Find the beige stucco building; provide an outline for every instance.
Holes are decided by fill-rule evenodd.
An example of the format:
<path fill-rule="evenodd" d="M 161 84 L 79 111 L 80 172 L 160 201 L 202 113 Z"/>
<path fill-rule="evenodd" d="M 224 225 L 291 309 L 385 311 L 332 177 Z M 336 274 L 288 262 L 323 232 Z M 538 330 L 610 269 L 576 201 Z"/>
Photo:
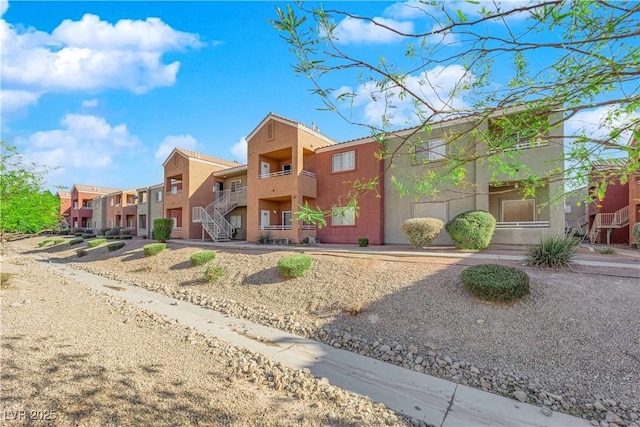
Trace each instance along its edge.
<path fill-rule="evenodd" d="M 164 188 L 163 184 L 157 184 L 152 186 L 143 187 L 136 189 L 137 195 L 137 236 L 147 238 L 153 238 L 153 229 L 154 219 L 163 218 L 163 198 Z"/>
<path fill-rule="evenodd" d="M 563 194 L 563 131 L 561 125 L 550 128 L 548 134 L 532 139 L 514 141 L 508 162 L 523 167 L 512 167 L 509 175 L 493 171 L 486 162 L 490 150 L 486 139 L 494 119 L 501 116 L 492 116 L 486 119 L 461 118 L 433 124 L 429 132 L 415 128 L 398 132 L 388 140 L 388 152 L 397 151 L 393 158 L 386 160 L 384 203 L 384 229 L 385 243 L 404 244 L 409 243 L 399 227 L 406 219 L 420 217 L 433 217 L 442 219 L 445 224 L 459 213 L 471 210 L 484 210 L 490 212 L 498 221 L 492 244 L 536 244 L 543 235 L 564 233 L 564 201 L 551 203 L 555 197 Z M 401 196 L 403 188 L 411 188 L 417 179 L 429 175 L 436 177 L 453 173 L 446 169 L 444 159 L 463 155 L 467 159 L 465 176 L 458 185 L 436 185 L 439 191 L 436 196 L 426 195 L 417 192 L 410 197 Z M 533 174 L 540 177 L 554 176 L 537 189 L 534 196 L 524 196 L 521 190 L 523 182 Z M 443 229 L 433 244 L 454 244 Z M 552 123 L 556 122 L 555 117 L 551 116 L 547 119 Z"/>

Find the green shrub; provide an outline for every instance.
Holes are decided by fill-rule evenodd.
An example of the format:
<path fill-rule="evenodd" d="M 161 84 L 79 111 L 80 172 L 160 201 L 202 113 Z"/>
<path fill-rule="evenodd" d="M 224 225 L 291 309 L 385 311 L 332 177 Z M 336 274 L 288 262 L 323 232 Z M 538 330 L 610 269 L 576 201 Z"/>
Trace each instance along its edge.
<path fill-rule="evenodd" d="M 72 227 L 70 230 L 70 234 L 75 235 L 77 235 L 79 233 L 84 233 L 84 229 L 77 227 Z"/>
<path fill-rule="evenodd" d="M 112 252 L 117 250 L 120 249 L 125 246 L 125 242 L 114 242 L 112 243 L 111 243 L 106 246 L 109 252 Z"/>
<path fill-rule="evenodd" d="M 115 238 L 122 240 L 129 240 L 133 239 L 134 236 L 129 234 L 122 234 L 118 236 L 115 236 Z"/>
<path fill-rule="evenodd" d="M 224 272 L 224 271 L 223 267 L 219 265 L 210 265 L 205 269 L 204 274 L 205 280 L 210 283 L 218 281 L 222 276 Z"/>
<path fill-rule="evenodd" d="M 563 235 L 555 235 L 541 238 L 540 243 L 529 248 L 526 259 L 528 265 L 539 267 L 558 268 L 568 266 L 578 251 L 580 241 L 572 237 L 568 237 Z"/>
<path fill-rule="evenodd" d="M 84 233 L 77 232 L 79 233 L 74 233 L 72 234 L 76 237 L 82 237 L 83 234 L 86 234 Z"/>
<path fill-rule="evenodd" d="M 53 245 L 56 245 L 62 243 L 66 241 L 64 238 L 57 238 L 59 239 L 54 239 L 53 241 Z"/>
<path fill-rule="evenodd" d="M 600 254 L 612 255 L 617 253 L 615 249 L 613 248 L 608 247 L 600 250 L 599 251 Z"/>
<path fill-rule="evenodd" d="M 632 228 L 632 235 L 638 248 L 640 248 L 640 222 L 638 222 L 634 224 Z"/>
<path fill-rule="evenodd" d="M 115 238 L 115 236 L 111 235 L 107 235 L 104 237 L 108 240 L 114 240 Z"/>
<path fill-rule="evenodd" d="M 83 237 L 85 239 L 91 238 L 95 238 L 97 237 L 96 234 L 88 233 L 84 233 L 80 236 Z"/>
<path fill-rule="evenodd" d="M 50 239 L 46 239 L 38 243 L 38 247 L 42 247 L 52 242 L 54 240 Z"/>
<path fill-rule="evenodd" d="M 476 296 L 483 299 L 497 301 L 509 301 L 523 296 L 529 294 L 529 276 L 523 271 L 517 268 L 507 266 L 492 264 L 482 264 L 470 267 L 462 271 L 461 278 L 464 287 Z"/>
<path fill-rule="evenodd" d="M 415 248 L 419 249 L 431 243 L 437 236 L 440 232 L 444 224 L 442 220 L 435 218 L 413 218 L 407 220 L 402 223 L 401 228 L 402 231 L 406 236 L 409 241 Z"/>
<path fill-rule="evenodd" d="M 69 245 L 74 245 L 82 243 L 85 240 L 81 237 L 77 237 L 70 240 L 69 241 Z"/>
<path fill-rule="evenodd" d="M 105 232 L 105 236 L 116 236 L 121 234 L 121 230 L 120 227 L 114 227 Z"/>
<path fill-rule="evenodd" d="M 369 243 L 369 242 L 368 238 L 360 238 L 359 237 L 358 242 L 359 247 L 368 247 Z"/>
<path fill-rule="evenodd" d="M 105 228 L 103 228 L 99 229 L 98 234 L 101 235 L 106 236 L 106 233 L 112 229 L 109 227 Z"/>
<path fill-rule="evenodd" d="M 459 214 L 446 224 L 445 229 L 451 238 L 456 244 L 457 248 L 474 250 L 483 249 L 489 246 L 496 226 L 496 220 L 489 212 L 476 210 L 477 211 L 470 211 Z"/>
<path fill-rule="evenodd" d="M 83 257 L 87 255 L 88 253 L 86 249 L 82 248 L 76 250 L 76 253 L 78 257 Z"/>
<path fill-rule="evenodd" d="M 203 265 L 212 260 L 217 256 L 215 251 L 208 250 L 206 251 L 202 251 L 194 253 L 190 257 L 190 261 L 192 266 L 199 266 Z"/>
<path fill-rule="evenodd" d="M 301 255 L 293 255 L 282 257 L 278 262 L 278 270 L 279 274 L 283 277 L 301 277 L 310 269 L 311 265 L 311 258 L 307 255 L 299 254 Z"/>
<path fill-rule="evenodd" d="M 170 238 L 173 227 L 173 223 L 172 219 L 168 218 L 160 218 L 154 220 L 154 235 L 156 239 L 160 242 L 165 242 Z"/>
<path fill-rule="evenodd" d="M 272 235 L 268 230 L 267 232 L 261 233 L 258 235 L 257 242 L 260 244 L 271 244 L 273 241 Z"/>
<path fill-rule="evenodd" d="M 120 235 L 123 236 L 121 235 L 133 236 L 135 231 L 133 228 L 129 228 L 125 229 L 122 229 Z"/>
<path fill-rule="evenodd" d="M 107 239 L 105 238 L 97 238 L 99 239 L 94 239 L 87 242 L 89 248 L 93 248 L 101 245 L 105 243 L 106 243 Z"/>
<path fill-rule="evenodd" d="M 161 252 L 166 249 L 166 243 L 151 243 L 153 244 L 148 244 L 144 246 L 143 245 L 143 250 L 146 256 L 152 256 L 157 254 Z"/>

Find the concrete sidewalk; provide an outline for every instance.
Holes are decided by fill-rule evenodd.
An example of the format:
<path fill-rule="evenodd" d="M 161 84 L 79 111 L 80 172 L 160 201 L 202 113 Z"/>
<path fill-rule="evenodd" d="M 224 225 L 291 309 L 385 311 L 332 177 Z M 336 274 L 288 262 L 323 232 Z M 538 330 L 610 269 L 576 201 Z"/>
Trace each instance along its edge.
<path fill-rule="evenodd" d="M 362 248 L 345 245 L 339 245 L 325 244 L 305 246 L 271 245 L 262 245 L 243 242 L 220 242 L 173 239 L 171 243 L 186 245 L 193 244 L 240 250 L 244 248 L 255 250 L 281 250 L 311 252 L 327 252 L 372 255 L 427 257 L 433 257 L 467 259 L 525 261 L 525 255 L 517 254 L 474 252 L 444 251 L 439 250 L 433 251 L 427 250 L 407 250 L 383 246 Z M 579 254 L 572 262 L 577 265 L 600 267 L 624 268 L 638 271 L 638 277 L 640 277 L 640 252 L 625 250 L 618 250 L 626 256 L 631 257 L 624 262 L 610 261 L 600 261 L 589 259 L 581 259 Z"/>
<path fill-rule="evenodd" d="M 146 310 L 165 316 L 234 345 L 258 352 L 276 361 L 297 369 L 309 368 L 314 376 L 327 378 L 331 384 L 371 398 L 398 412 L 440 427 L 477 426 L 592 426 L 586 420 L 555 412 L 550 416 L 544 415 L 541 408 L 409 370 L 374 359 L 339 349 L 308 339 L 241 319 L 230 317 L 208 309 L 134 286 L 128 285 L 80 270 L 76 270 L 64 264 L 48 263 L 47 267 L 98 290 L 122 299 Z"/>

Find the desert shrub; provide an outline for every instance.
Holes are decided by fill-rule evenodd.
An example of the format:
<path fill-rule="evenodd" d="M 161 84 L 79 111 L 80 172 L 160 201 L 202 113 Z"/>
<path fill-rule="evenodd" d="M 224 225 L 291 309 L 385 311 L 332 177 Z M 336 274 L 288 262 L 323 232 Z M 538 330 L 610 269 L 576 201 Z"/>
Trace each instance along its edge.
<path fill-rule="evenodd" d="M 267 232 L 261 233 L 258 235 L 257 242 L 260 244 L 269 244 L 273 242 L 272 234 L 268 231 Z"/>
<path fill-rule="evenodd" d="M 54 241 L 51 239 L 46 239 L 38 243 L 38 247 L 42 247 Z"/>
<path fill-rule="evenodd" d="M 580 241 L 572 237 L 561 235 L 550 236 L 542 237 L 539 244 L 529 248 L 526 259 L 528 265 L 539 267 L 558 268 L 568 266 L 578 251 Z"/>
<path fill-rule="evenodd" d="M 134 236 L 129 234 L 122 234 L 118 236 L 116 236 L 117 239 L 124 240 L 129 240 L 133 239 Z"/>
<path fill-rule="evenodd" d="M 502 265 L 490 264 L 482 264 L 470 267 L 462 271 L 461 278 L 464 287 L 476 296 L 483 299 L 497 301 L 509 301 L 523 296 L 529 294 L 529 276 L 523 271 L 517 268 Z"/>
<path fill-rule="evenodd" d="M 85 248 L 81 248 L 76 250 L 76 253 L 78 257 L 83 257 L 87 255 L 88 253 L 86 249 Z"/>
<path fill-rule="evenodd" d="M 301 277 L 310 269 L 311 265 L 311 258 L 307 255 L 299 254 L 301 255 L 293 255 L 282 257 L 278 262 L 278 270 L 279 274 L 283 277 Z"/>
<path fill-rule="evenodd" d="M 91 238 L 95 238 L 97 237 L 96 234 L 88 233 L 84 233 L 80 236 L 83 237 L 85 239 Z"/>
<path fill-rule="evenodd" d="M 369 242 L 368 238 L 360 238 L 359 237 L 358 242 L 359 247 L 368 247 L 369 243 Z"/>
<path fill-rule="evenodd" d="M 143 250 L 146 256 L 152 256 L 157 254 L 161 252 L 166 249 L 166 243 L 151 243 L 153 244 L 148 244 L 144 246 L 143 245 Z"/>
<path fill-rule="evenodd" d="M 101 235 L 105 236 L 107 232 L 111 230 L 110 226 L 105 228 L 101 228 L 98 230 L 98 234 Z"/>
<path fill-rule="evenodd" d="M 70 240 L 69 241 L 69 245 L 76 245 L 81 243 L 85 240 L 81 237 L 77 237 Z"/>
<path fill-rule="evenodd" d="M 601 254 L 612 255 L 617 253 L 615 249 L 610 247 L 609 247 L 599 250 L 600 255 Z"/>
<path fill-rule="evenodd" d="M 94 239 L 87 242 L 89 248 L 93 248 L 101 245 L 105 243 L 106 243 L 107 239 L 105 238 L 97 238 L 99 239 Z"/>
<path fill-rule="evenodd" d="M 632 228 L 632 235 L 638 248 L 640 248 L 640 222 L 638 222 L 634 224 Z"/>
<path fill-rule="evenodd" d="M 132 228 L 128 228 L 126 229 L 122 229 L 120 235 L 128 235 L 133 236 L 135 230 Z"/>
<path fill-rule="evenodd" d="M 486 248 L 490 244 L 496 225 L 496 220 L 489 212 L 477 210 L 461 213 L 455 217 L 446 224 L 445 229 L 458 248 L 476 250 Z"/>
<path fill-rule="evenodd" d="M 206 251 L 202 251 L 194 253 L 190 257 L 190 261 L 192 266 L 199 266 L 203 265 L 212 260 L 216 258 L 216 251 L 207 250 Z"/>
<path fill-rule="evenodd" d="M 72 234 L 76 237 L 82 237 L 83 233 L 84 234 L 86 233 L 77 232 L 79 233 L 74 233 Z"/>
<path fill-rule="evenodd" d="M 62 243 L 66 241 L 64 238 L 58 238 L 53 240 L 53 245 L 56 245 Z"/>
<path fill-rule="evenodd" d="M 116 236 L 121 234 L 121 228 L 119 227 L 113 227 L 105 233 L 105 236 Z"/>
<path fill-rule="evenodd" d="M 204 272 L 204 277 L 206 281 L 210 283 L 218 281 L 222 276 L 224 274 L 224 270 L 222 266 L 218 265 L 211 265 L 207 266 Z"/>
<path fill-rule="evenodd" d="M 156 239 L 160 242 L 166 242 L 170 238 L 173 226 L 173 221 L 169 218 L 160 218 L 154 220 L 154 234 Z"/>
<path fill-rule="evenodd" d="M 72 227 L 70 230 L 70 234 L 75 235 L 78 233 L 83 233 L 85 232 L 84 229 L 77 227 Z"/>
<path fill-rule="evenodd" d="M 442 220 L 435 218 L 413 218 L 407 220 L 402 223 L 401 228 L 402 231 L 406 236 L 409 241 L 415 248 L 419 249 L 431 243 L 437 236 L 440 232 L 444 224 Z"/>
<path fill-rule="evenodd" d="M 108 251 L 111 252 L 118 250 L 125 246 L 125 242 L 114 242 L 107 245 L 107 247 Z"/>

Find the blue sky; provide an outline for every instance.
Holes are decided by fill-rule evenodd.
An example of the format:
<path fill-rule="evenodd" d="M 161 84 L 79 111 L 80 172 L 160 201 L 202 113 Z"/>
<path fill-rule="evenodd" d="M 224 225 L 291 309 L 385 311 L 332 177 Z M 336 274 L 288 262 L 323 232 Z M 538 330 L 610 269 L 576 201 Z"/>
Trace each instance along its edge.
<path fill-rule="evenodd" d="M 339 142 L 368 135 L 367 129 L 348 124 L 334 113 L 320 110 L 321 100 L 310 93 L 311 83 L 292 71 L 293 55 L 267 19 L 276 19 L 276 6 L 285 7 L 285 2 L 104 2 L 0 1 L 2 39 L 2 138 L 17 146 L 27 160 L 57 168 L 48 174 L 49 188 L 60 186 L 69 188 L 75 183 L 131 188 L 162 182 L 162 163 L 175 145 L 219 157 L 243 162 L 247 159 L 244 139 L 270 111 L 309 125 L 316 123 L 325 135 Z M 354 21 L 342 20 L 339 28 L 342 43 L 364 55 L 401 56 L 405 45 L 391 34 Z M 378 17 L 400 29 L 428 28 L 432 23 L 415 20 L 415 11 L 405 3 L 381 2 L 330 2 L 330 7 Z M 354 119 L 372 124 L 379 119 L 379 105 L 364 96 L 355 102 Z M 365 92 L 367 88 L 357 80 L 357 75 L 346 73 L 328 82 L 332 87 Z M 447 93 L 460 70 L 452 67 L 438 73 L 440 96 Z M 410 105 L 399 103 L 396 123 L 400 126 L 409 122 Z M 589 122 L 597 122 L 601 112 L 593 112 Z"/>

